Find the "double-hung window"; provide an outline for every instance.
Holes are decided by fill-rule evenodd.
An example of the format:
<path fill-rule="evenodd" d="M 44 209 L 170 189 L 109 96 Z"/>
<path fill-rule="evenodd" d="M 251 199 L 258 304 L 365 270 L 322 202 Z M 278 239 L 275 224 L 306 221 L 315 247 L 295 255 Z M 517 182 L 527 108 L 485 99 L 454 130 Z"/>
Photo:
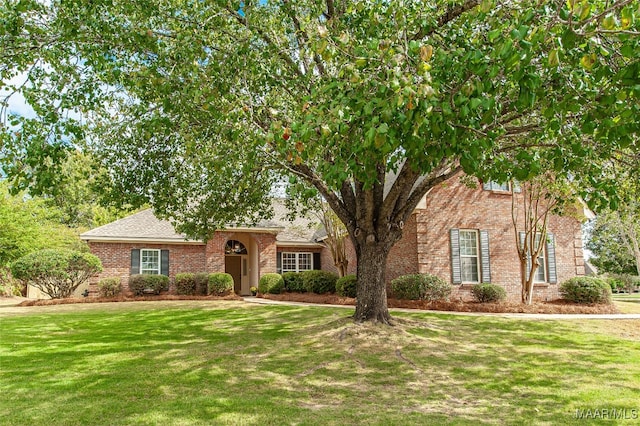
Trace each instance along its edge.
<path fill-rule="evenodd" d="M 161 261 L 160 250 L 154 249 L 140 249 L 140 256 L 141 259 L 140 264 L 140 274 L 152 274 L 156 275 L 161 273 Z"/>
<path fill-rule="evenodd" d="M 534 278 L 534 282 L 547 283 L 547 270 L 546 241 L 544 241 L 542 249 L 540 251 L 538 258 L 538 266 L 535 272 Z M 537 233 L 536 236 L 536 248 L 540 246 L 541 240 L 541 234 Z"/>
<path fill-rule="evenodd" d="M 479 252 L 477 231 L 473 230 L 460 230 L 460 235 L 459 239 L 460 243 L 460 259 L 462 282 L 465 283 L 479 283 Z"/>
<path fill-rule="evenodd" d="M 468 284 L 487 283 L 491 282 L 489 244 L 489 235 L 487 230 L 463 229 L 451 229 L 450 234 L 451 250 L 452 282 L 455 284 Z"/>
<path fill-rule="evenodd" d="M 535 239 L 536 248 L 542 244 L 542 247 L 538 256 L 538 266 L 533 273 L 533 283 L 549 283 L 553 284 L 557 283 L 557 275 L 555 249 L 555 238 L 552 233 L 548 233 L 544 239 L 541 233 L 537 233 Z M 525 232 L 520 232 L 519 236 L 521 247 L 523 246 L 525 237 Z M 527 274 L 530 269 L 531 265 L 529 253 L 527 253 L 527 262 L 526 266 Z"/>
<path fill-rule="evenodd" d="M 313 254 L 309 252 L 282 252 L 282 272 L 299 272 L 313 269 Z"/>

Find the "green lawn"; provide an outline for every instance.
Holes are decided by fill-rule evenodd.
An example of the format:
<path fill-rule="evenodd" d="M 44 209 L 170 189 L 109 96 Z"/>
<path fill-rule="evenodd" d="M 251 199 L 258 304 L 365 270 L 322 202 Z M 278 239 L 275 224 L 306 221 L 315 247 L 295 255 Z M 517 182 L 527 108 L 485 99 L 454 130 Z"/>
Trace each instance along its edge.
<path fill-rule="evenodd" d="M 634 293 L 632 294 L 614 294 L 613 297 L 614 302 L 621 313 L 640 313 L 640 293 Z"/>
<path fill-rule="evenodd" d="M 247 425 L 316 424 L 323 425 L 368 424 L 585 424 L 576 418 L 576 410 L 626 409 L 625 416 L 640 415 L 640 342 L 638 332 L 620 333 L 620 329 L 640 330 L 640 321 L 539 321 L 481 316 L 462 316 L 442 314 L 397 314 L 398 326 L 355 325 L 345 317 L 352 311 L 336 308 L 269 306 L 229 302 L 189 302 L 183 301 L 69 305 L 23 309 L 24 313 L 0 307 L 0 425 L 189 425 L 220 424 Z M 616 420 L 606 424 L 632 424 L 638 420 Z"/>

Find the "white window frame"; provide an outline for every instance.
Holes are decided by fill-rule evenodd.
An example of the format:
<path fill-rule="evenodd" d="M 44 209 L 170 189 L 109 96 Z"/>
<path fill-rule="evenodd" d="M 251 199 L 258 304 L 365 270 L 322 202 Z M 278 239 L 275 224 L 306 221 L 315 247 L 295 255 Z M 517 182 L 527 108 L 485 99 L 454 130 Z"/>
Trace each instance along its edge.
<path fill-rule="evenodd" d="M 542 234 L 536 232 L 536 244 L 544 243 L 540 252 L 538 259 L 539 264 L 536 269 L 533 273 L 534 277 L 533 283 L 548 283 L 548 268 L 547 249 L 546 245 L 547 245 L 546 237 L 544 241 L 541 241 Z M 543 269 L 543 280 L 538 280 L 538 273 L 541 266 Z"/>
<path fill-rule="evenodd" d="M 313 252 L 281 252 L 281 269 L 282 273 L 289 272 L 300 272 L 309 270 L 313 270 L 314 266 L 313 261 Z M 295 266 L 292 270 L 288 265 L 285 266 L 285 257 L 293 255 L 294 259 Z M 308 263 L 309 267 L 308 269 L 301 269 L 301 257 L 308 257 L 309 261 Z"/>
<path fill-rule="evenodd" d="M 478 230 L 472 229 L 459 229 L 460 260 L 460 269 L 461 279 L 463 284 L 479 284 L 482 276 L 481 269 L 480 257 L 481 251 L 479 240 L 479 234 Z M 463 254 L 461 241 L 463 233 L 473 233 L 476 246 L 476 255 L 471 255 Z M 476 261 L 476 269 L 477 275 L 476 280 L 466 280 L 465 273 L 463 266 L 462 258 L 474 258 L 475 257 Z"/>
<path fill-rule="evenodd" d="M 160 249 L 140 249 L 140 274 L 161 275 L 162 267 L 161 269 L 162 258 Z M 157 265 L 157 269 L 145 268 L 144 269 L 145 263 L 143 260 L 146 252 L 155 252 L 158 260 Z"/>
<path fill-rule="evenodd" d="M 507 193 L 515 192 L 517 193 L 521 192 L 520 186 L 517 181 L 508 181 L 503 184 L 493 181 L 489 181 L 486 185 L 489 187 L 486 190 L 498 192 L 509 192 Z"/>

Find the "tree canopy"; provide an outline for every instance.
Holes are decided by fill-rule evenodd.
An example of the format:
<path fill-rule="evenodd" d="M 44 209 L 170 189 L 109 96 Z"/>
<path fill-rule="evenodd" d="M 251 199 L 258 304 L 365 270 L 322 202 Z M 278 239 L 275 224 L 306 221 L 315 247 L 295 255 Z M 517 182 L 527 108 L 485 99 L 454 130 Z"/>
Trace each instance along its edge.
<path fill-rule="evenodd" d="M 48 207 L 44 200 L 27 197 L 24 193 L 13 196 L 8 193 L 6 182 L 0 181 L 0 268 L 6 267 L 12 262 L 21 257 L 34 251 L 46 248 L 72 248 L 78 250 L 86 250 L 86 246 L 78 237 L 77 233 L 62 224 L 60 220 L 62 215 L 59 210 Z"/>
<path fill-rule="evenodd" d="M 0 70 L 2 81 L 26 72 L 29 82 L 19 88 L 39 116 L 35 118 L 13 117 L 4 127 L 5 170 L 15 179 L 33 186 L 45 185 L 66 146 L 84 143 L 101 156 L 114 186 L 133 203 L 151 202 L 158 214 L 173 218 L 188 234 L 204 236 L 242 216 L 247 223 L 265 213 L 273 180 L 287 174 L 294 189 L 301 181 L 309 188 L 297 195 L 312 197 L 319 191 L 346 226 L 358 256 L 358 303 L 355 319 L 388 321 L 383 269 L 389 250 L 401 236 L 404 223 L 429 189 L 462 171 L 483 179 L 524 181 L 542 173 L 544 164 L 580 183 L 581 195 L 592 204 L 615 201 L 615 183 L 602 172 L 613 159 L 622 159 L 637 168 L 640 115 L 640 12 L 637 2 L 588 0 L 495 2 L 490 0 L 411 1 L 217 1 L 207 2 L 115 0 L 38 2 L 10 0 L 0 7 L 2 64 Z"/>

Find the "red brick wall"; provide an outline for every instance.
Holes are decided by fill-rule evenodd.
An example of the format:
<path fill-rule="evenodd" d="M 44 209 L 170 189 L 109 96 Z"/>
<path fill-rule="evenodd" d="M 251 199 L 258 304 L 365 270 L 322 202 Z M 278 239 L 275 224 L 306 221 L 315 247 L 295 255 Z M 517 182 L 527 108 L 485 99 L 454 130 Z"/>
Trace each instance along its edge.
<path fill-rule="evenodd" d="M 276 272 L 276 235 L 269 233 L 242 233 L 230 231 L 219 231 L 208 241 L 206 251 L 206 260 L 208 271 L 213 272 L 224 272 L 225 268 L 225 259 L 224 246 L 228 240 L 233 239 L 247 240 L 247 236 L 251 242 L 252 241 L 256 243 L 259 254 L 259 274 L 262 275 L 265 273 Z M 250 252 L 251 247 L 247 247 Z"/>
<path fill-rule="evenodd" d="M 417 227 L 417 259 L 419 272 L 436 274 L 451 283 L 451 269 L 449 232 L 451 228 L 488 230 L 489 242 L 492 283 L 502 285 L 507 291 L 509 300 L 520 301 L 520 275 L 515 236 L 511 216 L 511 194 L 503 192 L 484 191 L 481 187 L 472 190 L 455 179 L 435 189 L 426 197 L 426 209 L 416 211 Z M 559 283 L 573 276 L 584 273 L 580 224 L 575 218 L 552 216 L 547 230 L 555 235 L 556 245 L 556 263 Z M 535 295 L 537 299 L 550 300 L 558 298 L 558 284 L 551 284 L 546 286 L 537 286 Z M 452 298 L 470 299 L 470 286 L 455 285 Z"/>
<path fill-rule="evenodd" d="M 349 262 L 347 269 L 347 274 L 356 274 L 356 270 L 357 266 L 355 249 L 349 237 L 346 238 L 345 245 L 346 251 Z M 333 258 L 330 250 L 326 247 L 320 250 L 321 256 L 321 269 L 337 274 L 338 272 L 335 266 Z"/>
<path fill-rule="evenodd" d="M 128 280 L 130 275 L 131 255 L 131 249 L 154 249 L 169 250 L 169 276 L 172 280 L 177 273 L 186 272 L 199 272 L 206 271 L 205 252 L 205 245 L 157 244 L 129 243 L 90 242 L 89 246 L 92 253 L 101 259 L 103 267 L 103 272 L 96 277 L 93 277 L 90 284 L 90 292 L 95 294 L 98 291 L 96 285 L 100 279 L 108 277 L 120 277 L 124 291 L 128 293 Z"/>
<path fill-rule="evenodd" d="M 402 275 L 417 273 L 419 268 L 417 253 L 417 243 L 418 239 L 416 214 L 414 213 L 408 220 L 403 229 L 403 237 L 392 247 L 387 260 L 387 268 L 385 274 L 387 285 L 394 279 Z"/>

